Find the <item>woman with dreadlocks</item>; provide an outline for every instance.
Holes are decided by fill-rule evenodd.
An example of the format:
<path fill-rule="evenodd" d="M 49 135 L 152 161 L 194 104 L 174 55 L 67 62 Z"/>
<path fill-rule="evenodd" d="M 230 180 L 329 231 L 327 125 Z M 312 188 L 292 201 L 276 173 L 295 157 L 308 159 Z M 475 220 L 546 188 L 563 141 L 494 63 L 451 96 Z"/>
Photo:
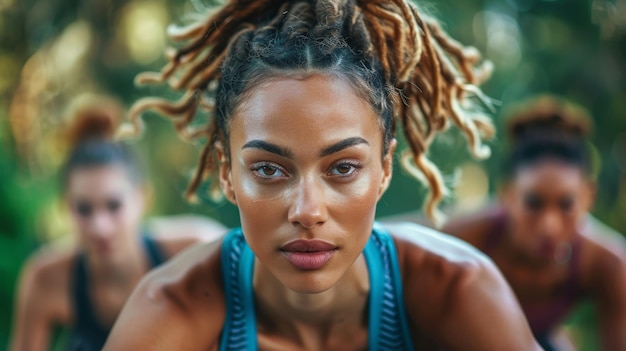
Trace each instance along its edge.
<path fill-rule="evenodd" d="M 140 76 L 139 82 L 164 82 L 185 93 L 178 103 L 151 97 L 138 103 L 133 112 L 135 126 L 140 127 L 139 113 L 152 108 L 172 118 L 183 137 L 205 136 L 207 140 L 190 194 L 207 178 L 215 177 L 226 198 L 239 208 L 241 225 L 218 244 L 195 246 L 144 280 L 134 292 L 104 349 L 109 350 L 435 350 L 534 350 L 539 349 L 509 288 L 492 263 L 464 243 L 412 224 L 383 227 L 374 222 L 376 204 L 389 185 L 395 148 L 394 127 L 400 123 L 411 148 L 404 156 L 405 164 L 428 180 L 433 192 L 426 209 L 432 215 L 444 191 L 440 175 L 425 153 L 433 137 L 452 122 L 466 133 L 473 151 L 481 157 L 487 153 L 480 140 L 491 133 L 491 124 L 471 102 L 471 96 L 481 96 L 476 86 L 488 75 L 487 66 L 477 66 L 479 54 L 447 37 L 434 19 L 425 15 L 407 1 L 320 1 L 232 0 L 199 23 L 171 33 L 185 45 L 169 54 L 169 63 L 160 73 Z M 213 117 L 205 127 L 191 128 L 200 107 Z"/>
<path fill-rule="evenodd" d="M 101 350 L 112 326 L 124 303 L 139 280 L 149 269 L 160 264 L 190 244 L 213 239 L 225 231 L 222 226 L 211 220 L 197 216 L 161 217 L 148 222 L 144 230 L 148 235 L 142 235 L 141 222 L 147 199 L 147 185 L 137 158 L 129 146 L 110 140 L 123 114 L 121 106 L 110 98 L 91 96 L 81 96 L 74 105 L 74 120 L 67 139 L 74 143 L 62 173 L 64 199 L 70 210 L 72 224 L 77 233 L 77 244 L 69 248 L 53 244 L 43 248 L 29 259 L 22 272 L 16 306 L 12 346 L 15 351 L 47 350 L 51 348 L 51 336 L 57 327 L 71 330 L 66 349 L 80 351 Z"/>
<path fill-rule="evenodd" d="M 558 327 L 572 310 L 584 300 L 591 300 L 598 305 L 602 350 L 626 350 L 626 264 L 626 245 L 622 236 L 588 216 L 595 193 L 595 186 L 591 174 L 591 162 L 585 137 L 590 127 L 590 118 L 582 108 L 559 98 L 544 96 L 514 106 L 508 114 L 508 136 L 511 142 L 511 148 L 506 169 L 508 174 L 497 205 L 468 216 L 457 218 L 446 225 L 443 230 L 469 242 L 491 257 L 501 270 L 513 289 L 528 319 L 533 332 L 546 350 L 566 350 L 572 347 L 571 342 Z"/>

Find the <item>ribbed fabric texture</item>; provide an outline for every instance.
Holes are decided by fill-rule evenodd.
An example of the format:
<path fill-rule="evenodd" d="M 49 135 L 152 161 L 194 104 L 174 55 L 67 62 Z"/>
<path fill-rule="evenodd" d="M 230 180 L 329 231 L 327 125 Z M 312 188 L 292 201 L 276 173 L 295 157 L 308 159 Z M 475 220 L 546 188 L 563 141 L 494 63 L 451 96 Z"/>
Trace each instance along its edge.
<path fill-rule="evenodd" d="M 372 234 L 364 250 L 364 254 L 367 262 L 370 281 L 368 343 L 368 349 L 378 351 L 392 351 L 413 350 L 402 294 L 402 285 L 395 245 L 391 236 L 379 225 L 375 224 Z M 252 280 L 254 261 L 254 254 L 248 246 L 240 229 L 231 231 L 226 237 L 222 247 L 222 267 L 227 307 L 227 314 L 220 341 L 220 351 L 258 351 Z"/>
<path fill-rule="evenodd" d="M 376 328 L 378 335 L 369 339 L 369 350 L 392 351 L 412 350 L 413 348 L 405 312 L 401 278 L 393 238 L 381 228 L 375 228 L 369 242 L 374 244 L 377 252 L 369 252 L 368 248 L 365 249 L 365 256 L 368 262 L 371 283 L 380 279 L 380 283 L 375 286 L 371 284 L 371 296 L 374 290 L 382 289 L 382 298 L 379 303 L 370 298 L 369 332 L 371 336 L 375 335 L 373 329 Z M 371 313 L 376 310 L 381 311 L 377 314 Z M 375 280 L 373 275 L 378 275 Z"/>

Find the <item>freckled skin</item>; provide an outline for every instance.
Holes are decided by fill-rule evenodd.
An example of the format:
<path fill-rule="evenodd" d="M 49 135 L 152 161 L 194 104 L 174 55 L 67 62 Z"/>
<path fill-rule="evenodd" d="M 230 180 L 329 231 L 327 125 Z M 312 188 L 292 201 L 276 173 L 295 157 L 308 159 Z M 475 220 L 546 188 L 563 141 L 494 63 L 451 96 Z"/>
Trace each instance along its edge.
<path fill-rule="evenodd" d="M 378 118 L 366 101 L 360 98 L 349 84 L 338 78 L 318 74 L 299 78 L 276 78 L 254 87 L 231 117 L 228 159 L 218 145 L 221 162 L 219 180 L 226 197 L 238 207 L 245 237 L 256 256 L 253 285 L 257 312 L 258 341 L 260 350 L 367 350 L 367 304 L 369 287 L 368 274 L 362 251 L 371 233 L 377 203 L 390 182 L 395 141 L 390 145 L 390 154 L 383 155 L 382 132 Z M 396 242 L 402 275 L 405 305 L 416 350 L 482 350 L 538 350 L 511 291 L 493 265 L 466 244 L 422 227 L 406 224 L 388 227 Z M 224 296 L 219 263 L 220 243 L 195 247 L 158 270 L 142 282 L 125 308 L 104 350 L 151 349 L 218 350 L 220 333 L 225 319 Z M 298 239 L 317 239 L 338 247 L 333 257 L 320 269 L 308 271 L 297 270 L 280 251 L 281 246 Z M 361 140 L 342 148 L 331 148 L 347 140 Z"/>

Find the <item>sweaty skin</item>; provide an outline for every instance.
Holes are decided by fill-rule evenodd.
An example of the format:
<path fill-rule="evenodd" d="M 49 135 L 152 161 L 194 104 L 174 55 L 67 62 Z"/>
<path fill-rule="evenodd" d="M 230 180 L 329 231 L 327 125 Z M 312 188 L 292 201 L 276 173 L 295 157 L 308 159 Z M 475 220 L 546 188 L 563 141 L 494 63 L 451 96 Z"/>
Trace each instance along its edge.
<path fill-rule="evenodd" d="M 149 270 L 149 263 L 139 238 L 139 225 L 143 211 L 143 192 L 130 182 L 122 166 L 104 165 L 73 170 L 68 185 L 67 201 L 71 208 L 77 203 L 88 204 L 94 208 L 92 215 L 85 219 L 72 210 L 72 218 L 78 233 L 78 244 L 70 248 L 53 244 L 47 245 L 34 254 L 26 263 L 22 271 L 16 301 L 14 329 L 12 333 L 11 351 L 34 351 L 50 349 L 51 334 L 55 327 L 72 327 L 75 321 L 75 313 L 72 309 L 71 290 L 75 262 L 79 253 L 86 254 L 90 285 L 88 289 L 93 307 L 99 321 L 104 326 L 112 326 L 127 299 L 141 278 Z M 147 223 L 147 229 L 167 259 L 192 244 L 216 239 L 226 229 L 214 221 L 197 216 L 178 216 L 153 219 Z M 113 211 L 107 210 L 107 204 L 112 201 L 120 205 Z"/>
<path fill-rule="evenodd" d="M 583 292 L 582 298 L 591 299 L 598 308 L 600 340 L 603 350 L 626 350 L 626 339 L 623 332 L 626 328 L 626 243 L 622 236 L 593 219 L 588 213 L 592 204 L 595 187 L 579 168 L 561 163 L 555 160 L 547 160 L 538 164 L 521 168 L 503 189 L 498 208 L 490 208 L 471 215 L 452 220 L 442 230 L 463 239 L 479 249 L 488 253 L 507 279 L 522 305 L 549 305 L 555 302 L 553 295 L 556 287 L 561 286 L 567 281 L 573 268 L 577 273 L 576 290 Z M 503 210 L 507 218 L 507 223 L 499 243 L 495 246 L 489 243 L 489 237 L 495 222 L 501 220 Z M 569 261 L 567 247 L 575 243 L 579 246 L 579 259 L 575 262 Z M 578 267 L 570 267 L 577 262 Z M 555 328 L 554 333 L 558 334 L 559 330 Z M 555 334 L 553 340 L 559 339 Z"/>
<path fill-rule="evenodd" d="M 377 202 L 389 185 L 395 140 L 388 155 L 383 155 L 382 134 L 377 114 L 344 80 L 319 74 L 305 77 L 271 79 L 252 89 L 231 118 L 229 143 L 221 148 L 220 185 L 227 198 L 239 208 L 244 235 L 256 256 L 253 283 L 257 305 L 258 342 L 260 350 L 366 350 L 368 319 L 366 305 L 369 289 L 368 274 L 362 251 L 371 233 Z M 514 297 L 504 280 L 489 260 L 463 242 L 415 225 L 404 224 L 388 227 L 397 245 L 406 306 L 416 350 L 437 350 L 440 346 L 450 350 L 538 350 Z M 193 247 L 147 277 L 134 292 L 114 328 L 104 350 L 218 350 L 219 336 L 225 320 L 225 305 L 220 263 L 220 241 Z M 317 239 L 336 247 L 334 255 L 321 269 L 299 270 L 286 259 L 280 248 L 296 239 Z M 224 147 L 229 147 L 229 159 L 224 152 Z"/>

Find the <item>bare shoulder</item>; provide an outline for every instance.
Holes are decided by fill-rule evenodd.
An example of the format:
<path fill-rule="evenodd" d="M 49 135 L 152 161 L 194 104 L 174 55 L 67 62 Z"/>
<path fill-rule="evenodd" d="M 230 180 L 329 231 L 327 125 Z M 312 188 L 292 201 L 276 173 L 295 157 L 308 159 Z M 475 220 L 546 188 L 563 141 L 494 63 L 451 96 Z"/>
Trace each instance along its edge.
<path fill-rule="evenodd" d="M 23 277 L 31 280 L 35 286 L 49 293 L 68 286 L 71 276 L 72 268 L 76 258 L 77 252 L 74 248 L 69 249 L 59 248 L 53 245 L 48 245 L 39 249 L 29 257 L 24 266 L 22 273 Z"/>
<path fill-rule="evenodd" d="M 416 224 L 403 223 L 386 226 L 394 237 L 398 251 L 398 257 L 403 277 L 403 288 L 405 296 L 405 305 L 418 333 L 429 335 L 442 342 L 443 346 L 451 350 L 535 350 L 536 346 L 529 328 L 513 294 L 500 273 L 489 258 L 470 245 L 456 238 Z"/>
<path fill-rule="evenodd" d="M 621 234 L 594 218 L 590 216 L 585 224 L 581 233 L 583 240 L 582 264 L 583 284 L 592 289 L 605 289 L 607 284 L 612 285 L 617 284 L 617 280 L 622 280 L 626 279 L 626 240 Z"/>
<path fill-rule="evenodd" d="M 442 233 L 430 228 L 411 223 L 386 224 L 386 227 L 395 239 L 400 263 L 403 268 L 403 276 L 410 274 L 411 279 L 430 279 L 437 278 L 433 282 L 429 282 L 430 286 L 446 285 L 461 277 L 468 278 L 472 275 L 478 274 L 485 270 L 489 271 L 493 270 L 493 265 L 488 257 L 466 242 L 450 235 Z"/>
<path fill-rule="evenodd" d="M 185 250 L 162 266 L 149 273 L 135 290 L 123 310 L 111 333 L 105 349 L 112 350 L 144 349 L 159 350 L 181 349 L 190 350 L 202 350 L 213 349 L 217 343 L 225 316 L 225 306 L 220 261 L 221 239 L 215 242 L 198 244 Z"/>
<path fill-rule="evenodd" d="M 501 209 L 494 206 L 486 208 L 470 213 L 459 214 L 452 216 L 441 229 L 442 232 L 447 233 L 460 238 L 479 248 L 483 245 L 485 236 L 491 231 L 495 221 L 501 216 Z"/>
<path fill-rule="evenodd" d="M 30 256 L 23 266 L 20 278 L 20 282 L 19 299 L 25 303 L 31 310 L 48 315 L 49 319 L 64 320 L 69 318 L 70 311 L 69 300 L 69 289 L 71 282 L 72 268 L 76 258 L 76 250 L 72 248 L 60 248 L 54 245 L 46 245 L 38 250 Z"/>
<path fill-rule="evenodd" d="M 222 237 L 228 229 L 220 223 L 208 217 L 189 214 L 191 215 L 182 215 L 152 218 L 146 224 L 149 233 L 158 242 L 159 246 L 163 248 L 167 257 L 172 257 L 189 246 L 196 244 L 215 241 Z"/>
<path fill-rule="evenodd" d="M 600 252 L 609 254 L 613 256 L 617 256 L 622 257 L 626 256 L 626 240 L 623 235 L 590 215 L 586 218 L 582 229 L 581 234 L 588 243 L 592 244 L 593 247 Z"/>
<path fill-rule="evenodd" d="M 421 300 L 427 300 L 433 302 L 438 302 L 441 308 L 445 308 L 448 299 L 458 295 L 465 294 L 468 289 L 478 288 L 478 285 L 490 284 L 499 285 L 501 281 L 499 273 L 489 258 L 467 243 L 455 237 L 418 225 L 406 223 L 387 226 L 396 242 L 400 264 L 403 270 L 405 285 L 405 290 L 408 294 Z M 442 312 L 435 309 L 431 311 L 420 309 L 420 315 L 423 313 L 432 312 L 434 318 Z M 423 318 L 430 319 L 425 314 Z M 429 289 L 423 289 L 426 285 Z"/>

